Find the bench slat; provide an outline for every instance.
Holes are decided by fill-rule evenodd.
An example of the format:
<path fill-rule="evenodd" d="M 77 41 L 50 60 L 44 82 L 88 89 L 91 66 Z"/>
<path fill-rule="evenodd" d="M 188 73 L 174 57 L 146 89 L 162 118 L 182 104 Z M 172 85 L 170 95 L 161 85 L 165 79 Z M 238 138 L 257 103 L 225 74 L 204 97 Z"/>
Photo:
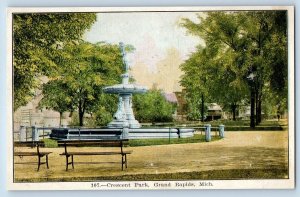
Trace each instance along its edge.
<path fill-rule="evenodd" d="M 98 139 L 94 140 L 59 140 L 58 143 L 65 143 L 63 142 L 69 143 L 73 142 L 80 143 L 84 143 L 95 142 L 99 142 L 103 143 L 108 142 L 119 142 L 123 141 L 121 142 L 130 141 L 127 139 Z"/>
<path fill-rule="evenodd" d="M 39 152 L 39 154 L 36 152 L 14 152 L 14 156 L 32 156 L 43 155 L 47 155 L 53 152 Z"/>
<path fill-rule="evenodd" d="M 37 146 L 37 145 L 41 147 L 45 147 L 45 145 L 44 141 L 27 141 L 23 142 L 17 141 L 15 143 L 14 141 L 14 146 L 17 147 L 33 147 Z"/>
<path fill-rule="evenodd" d="M 116 144 L 105 144 L 93 143 L 81 144 L 71 143 L 67 143 L 66 146 L 71 147 L 119 147 L 121 146 L 120 143 Z M 62 147 L 66 145 L 64 144 L 58 144 L 58 147 Z"/>
<path fill-rule="evenodd" d="M 70 152 L 68 151 L 67 155 L 117 155 L 122 154 L 119 150 L 119 152 Z M 133 152 L 131 151 L 123 151 L 123 154 L 131 154 Z M 62 155 L 66 155 L 66 153 L 61 153 L 63 154 L 59 154 Z"/>
<path fill-rule="evenodd" d="M 128 140 L 113 140 L 115 141 L 109 140 L 95 140 L 87 141 L 79 140 L 75 141 L 73 140 L 71 141 L 58 141 L 58 146 L 60 147 L 64 146 L 73 147 L 115 147 L 126 146 L 129 144 Z"/>

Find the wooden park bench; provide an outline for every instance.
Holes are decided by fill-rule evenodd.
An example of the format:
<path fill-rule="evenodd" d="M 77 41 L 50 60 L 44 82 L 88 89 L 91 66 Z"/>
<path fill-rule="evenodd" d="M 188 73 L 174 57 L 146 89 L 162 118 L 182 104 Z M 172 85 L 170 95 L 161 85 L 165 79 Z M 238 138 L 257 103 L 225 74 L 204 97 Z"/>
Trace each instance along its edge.
<path fill-rule="evenodd" d="M 44 152 L 40 151 L 40 147 L 45 147 L 44 141 L 31 141 L 21 142 L 17 141 L 19 142 L 14 142 L 14 147 L 31 147 L 32 149 L 36 148 L 35 150 L 29 151 L 14 151 L 14 156 L 17 156 L 21 158 L 24 157 L 30 156 L 37 157 L 38 159 L 38 163 L 37 161 L 38 167 L 37 171 L 39 171 L 40 167 L 42 164 L 46 164 L 46 165 L 49 170 L 48 155 L 52 152 Z M 46 158 L 45 162 L 43 162 L 42 163 L 41 158 L 45 156 Z M 21 164 L 26 164 L 26 162 L 25 162 Z M 27 163 L 28 165 L 28 162 Z"/>
<path fill-rule="evenodd" d="M 131 154 L 133 152 L 131 151 L 126 150 L 125 152 L 124 147 L 128 145 L 128 139 L 116 139 L 112 140 L 64 140 L 58 141 L 58 146 L 60 147 L 64 147 L 64 152 L 59 155 L 61 155 L 66 157 L 66 171 L 68 171 L 68 166 L 72 164 L 72 169 L 74 169 L 74 156 L 83 156 L 96 155 L 94 156 L 101 155 L 120 155 L 121 157 L 121 162 L 122 170 L 124 170 L 124 163 L 126 168 L 127 168 L 127 154 Z M 105 151 L 104 152 L 105 148 L 100 148 L 96 151 L 81 151 L 79 152 L 68 149 L 68 147 L 114 147 L 116 148 L 112 151 Z M 69 163 L 69 157 L 71 157 L 71 161 Z M 79 162 L 82 163 L 89 163 L 87 162 Z M 119 163 L 117 162 L 112 162 L 115 163 Z"/>

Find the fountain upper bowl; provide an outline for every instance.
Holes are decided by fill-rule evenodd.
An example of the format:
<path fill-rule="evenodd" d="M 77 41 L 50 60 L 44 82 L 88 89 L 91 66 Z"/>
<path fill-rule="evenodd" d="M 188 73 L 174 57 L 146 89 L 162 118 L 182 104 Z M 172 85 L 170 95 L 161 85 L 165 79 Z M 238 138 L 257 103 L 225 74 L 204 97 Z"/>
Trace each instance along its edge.
<path fill-rule="evenodd" d="M 144 93 L 148 91 L 148 88 L 146 87 L 134 84 L 116 84 L 118 85 L 108 86 L 102 89 L 105 93 L 118 94 L 122 94 Z"/>

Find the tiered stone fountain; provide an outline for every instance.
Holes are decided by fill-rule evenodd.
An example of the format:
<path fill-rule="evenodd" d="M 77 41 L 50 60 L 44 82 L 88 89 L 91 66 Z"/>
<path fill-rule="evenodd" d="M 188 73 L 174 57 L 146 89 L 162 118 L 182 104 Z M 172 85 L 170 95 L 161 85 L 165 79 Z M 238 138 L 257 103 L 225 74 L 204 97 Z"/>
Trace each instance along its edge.
<path fill-rule="evenodd" d="M 116 94 L 120 95 L 119 96 L 119 100 L 117 112 L 114 114 L 114 118 L 113 121 L 108 124 L 109 129 L 110 128 L 122 128 L 123 126 L 128 124 L 130 129 L 131 128 L 140 128 L 141 126 L 137 120 L 135 119 L 132 107 L 132 94 L 137 93 L 143 93 L 147 92 L 148 88 L 138 85 L 129 83 L 129 78 L 130 76 L 128 72 L 129 67 L 127 62 L 126 59 L 124 45 L 121 41 L 120 45 L 120 49 L 122 53 L 123 61 L 124 66 L 125 64 L 125 73 L 121 75 L 122 79 L 122 83 L 116 85 L 105 87 L 104 90 L 105 93 Z"/>
<path fill-rule="evenodd" d="M 129 83 L 129 78 L 130 76 L 128 72 L 129 68 L 128 64 L 126 60 L 124 47 L 123 43 L 120 43 L 120 49 L 122 53 L 123 59 L 123 63 L 125 67 L 125 73 L 121 75 L 122 79 L 122 83 L 116 85 L 105 87 L 104 90 L 105 93 L 114 94 L 118 94 L 119 98 L 118 104 L 118 108 L 114 116 L 112 121 L 108 124 L 106 128 L 65 128 L 53 129 L 50 136 L 55 139 L 76 139 L 87 140 L 96 139 L 119 138 L 124 137 L 131 139 L 159 138 L 179 138 L 192 137 L 194 134 L 194 129 L 190 128 L 149 128 L 151 127 L 142 128 L 139 122 L 135 119 L 132 107 L 132 95 L 136 93 L 143 93 L 147 92 L 148 88 L 138 85 Z"/>

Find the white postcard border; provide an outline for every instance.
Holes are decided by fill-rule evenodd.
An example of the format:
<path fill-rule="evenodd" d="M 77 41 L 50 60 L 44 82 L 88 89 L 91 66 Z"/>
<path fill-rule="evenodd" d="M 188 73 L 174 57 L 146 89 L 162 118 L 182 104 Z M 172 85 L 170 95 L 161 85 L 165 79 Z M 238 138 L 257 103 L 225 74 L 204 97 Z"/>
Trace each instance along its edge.
<path fill-rule="evenodd" d="M 289 85 L 288 89 L 289 93 L 289 110 L 288 114 L 289 130 L 289 179 L 255 180 L 215 180 L 169 181 L 122 181 L 118 182 L 114 181 L 110 182 L 105 181 L 103 182 L 94 181 L 90 182 L 59 182 L 37 183 L 13 183 L 13 148 L 12 144 L 13 134 L 12 130 L 13 116 L 12 108 L 8 107 L 6 112 L 7 120 L 7 148 L 8 152 L 7 163 L 7 189 L 10 190 L 136 190 L 155 189 L 159 190 L 176 189 L 293 189 L 295 186 L 295 107 L 294 70 L 295 65 L 294 52 L 294 6 L 216 6 L 212 7 L 206 6 L 196 6 L 194 7 L 13 7 L 7 9 L 7 49 L 8 53 L 6 71 L 7 69 L 7 76 L 6 81 L 8 85 L 7 90 L 7 106 L 12 106 L 12 79 L 13 75 L 12 70 L 12 13 L 19 13 L 44 12 L 140 12 L 163 11 L 201 11 L 250 10 L 287 10 L 288 14 L 288 75 Z M 154 186 L 159 183 L 171 184 L 171 186 L 161 187 Z M 112 186 L 108 184 L 123 184 L 123 187 Z M 142 183 L 148 186 L 142 187 L 137 186 Z M 131 187 L 125 187 L 127 183 Z M 176 184 L 185 186 L 177 186 Z"/>

